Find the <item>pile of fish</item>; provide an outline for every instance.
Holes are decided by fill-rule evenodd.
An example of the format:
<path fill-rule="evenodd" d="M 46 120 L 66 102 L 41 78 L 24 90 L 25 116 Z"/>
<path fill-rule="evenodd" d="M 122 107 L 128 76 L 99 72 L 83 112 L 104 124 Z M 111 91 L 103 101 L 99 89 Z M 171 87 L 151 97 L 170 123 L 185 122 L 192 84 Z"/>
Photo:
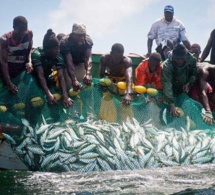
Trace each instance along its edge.
<path fill-rule="evenodd" d="M 209 130 L 195 130 L 191 131 L 181 128 L 177 130 L 173 128 L 162 129 L 158 129 L 151 124 L 151 119 L 141 124 L 135 119 L 128 119 L 121 124 L 115 123 L 110 123 L 100 120 L 96 120 L 93 116 L 89 116 L 85 122 L 80 122 L 68 121 L 50 124 L 45 123 L 34 129 L 30 126 L 27 120 L 21 119 L 25 126 L 19 140 L 7 134 L 3 134 L 6 139 L 23 162 L 28 166 L 30 170 L 49 171 L 71 171 L 88 172 L 97 171 L 120 170 L 130 170 L 148 168 L 153 168 L 169 166 L 186 166 L 192 164 L 215 163 L 215 131 Z"/>

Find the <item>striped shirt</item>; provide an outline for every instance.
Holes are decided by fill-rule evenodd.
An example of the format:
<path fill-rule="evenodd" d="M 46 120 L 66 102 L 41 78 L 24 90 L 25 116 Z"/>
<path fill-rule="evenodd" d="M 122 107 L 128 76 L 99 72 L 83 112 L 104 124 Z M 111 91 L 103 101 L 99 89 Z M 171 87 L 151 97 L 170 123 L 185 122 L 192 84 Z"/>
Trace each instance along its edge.
<path fill-rule="evenodd" d="M 25 34 L 20 43 L 16 43 L 13 38 L 14 35 L 14 31 L 7 33 L 5 35 L 7 39 L 8 46 L 7 50 L 8 52 L 7 63 L 8 61 L 9 74 L 11 77 L 15 77 L 25 70 L 25 65 L 27 61 L 28 57 L 29 45 L 31 41 L 30 32 L 28 29 Z"/>

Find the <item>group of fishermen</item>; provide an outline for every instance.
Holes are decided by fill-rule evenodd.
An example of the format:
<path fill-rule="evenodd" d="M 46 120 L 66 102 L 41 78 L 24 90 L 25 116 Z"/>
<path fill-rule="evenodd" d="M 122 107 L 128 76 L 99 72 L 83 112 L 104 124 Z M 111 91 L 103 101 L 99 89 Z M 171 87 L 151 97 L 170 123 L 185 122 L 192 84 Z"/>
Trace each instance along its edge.
<path fill-rule="evenodd" d="M 21 16 L 16 16 L 13 21 L 13 31 L 5 34 L 0 38 L 0 60 L 1 70 L 0 74 L 3 84 L 8 87 L 9 91 L 15 95 L 18 91 L 17 86 L 13 84 L 12 79 L 24 71 L 31 73 L 36 77 L 39 84 L 45 92 L 49 104 L 54 105 L 57 101 L 52 92 L 51 88 L 56 87 L 57 83 L 61 89 L 63 104 L 66 108 L 72 106 L 74 102 L 68 95 L 67 89 L 72 86 L 74 91 L 79 91 L 82 87 L 81 81 L 87 85 L 91 85 L 92 81 L 92 63 L 91 56 L 93 41 L 87 33 L 85 25 L 78 23 L 74 23 L 70 34 L 66 35 L 61 33 L 57 35 L 50 29 L 45 34 L 42 47 L 32 48 L 33 33 L 28 28 L 28 23 L 25 17 Z M 188 93 L 190 97 L 202 103 L 206 111 L 203 118 L 204 122 L 212 125 L 214 121 L 212 112 L 215 107 L 215 95 L 214 90 L 215 84 L 215 68 L 213 59 L 208 63 L 202 63 L 206 58 L 212 48 L 212 56 L 215 56 L 214 32 L 212 32 L 205 50 L 200 59 L 201 47 L 197 44 L 191 45 L 187 38 L 185 29 L 182 23 L 178 20 L 174 18 L 174 9 L 170 4 L 164 7 L 164 17 L 153 24 L 148 36 L 148 52 L 145 59 L 139 65 L 135 71 L 135 75 L 136 85 L 148 86 L 156 88 L 164 93 L 162 101 L 167 102 L 170 106 L 170 114 L 174 117 L 178 117 L 180 114 L 174 102 L 174 98 L 184 92 Z M 124 55 L 124 49 L 123 45 L 119 43 L 114 43 L 110 53 L 102 55 L 100 59 L 100 65 L 99 78 L 108 77 L 115 83 L 122 81 L 126 81 L 126 90 L 123 103 L 128 106 L 132 100 L 133 91 L 132 86 L 132 61 L 130 57 Z M 154 38 L 158 46 L 155 52 L 151 52 L 152 44 Z"/>

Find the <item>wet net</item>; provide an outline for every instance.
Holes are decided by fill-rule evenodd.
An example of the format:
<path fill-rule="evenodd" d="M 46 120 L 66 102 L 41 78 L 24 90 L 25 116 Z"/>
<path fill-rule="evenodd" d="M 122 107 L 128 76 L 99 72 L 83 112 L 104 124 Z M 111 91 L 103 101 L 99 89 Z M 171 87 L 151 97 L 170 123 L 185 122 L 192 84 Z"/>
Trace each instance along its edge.
<path fill-rule="evenodd" d="M 177 118 L 170 117 L 169 110 L 169 106 L 163 102 L 162 93 L 160 92 L 155 96 L 151 96 L 147 93 L 141 94 L 133 94 L 133 100 L 130 106 L 124 106 L 122 102 L 124 95 L 119 93 L 119 91 L 113 83 L 105 87 L 100 85 L 100 79 L 93 79 L 93 84 L 90 86 L 84 86 L 80 93 L 69 93 L 71 97 L 74 101 L 74 105 L 70 108 L 64 108 L 62 102 L 60 91 L 57 87 L 52 90 L 58 100 L 56 105 L 49 105 L 41 88 L 39 88 L 34 78 L 30 75 L 24 73 L 12 81 L 18 86 L 18 92 L 15 96 L 9 93 L 7 88 L 2 88 L 0 95 L 0 119 L 3 131 L 3 135 L 14 151 L 26 165 L 30 170 L 51 171 L 77 171 L 82 172 L 152 168 L 167 166 L 177 166 L 193 164 L 211 163 L 215 163 L 215 144 L 214 125 L 210 126 L 206 125 L 203 121 L 202 112 L 202 105 L 191 99 L 184 93 L 175 99 L 175 105 L 181 109 L 181 116 Z"/>
<path fill-rule="evenodd" d="M 133 94 L 133 100 L 130 106 L 124 106 L 122 103 L 124 96 L 119 94 L 114 84 L 107 86 L 105 92 L 99 83 L 99 79 L 93 79 L 93 83 L 90 87 L 85 85 L 79 94 L 71 94 L 71 97 L 74 101 L 74 105 L 70 108 L 64 108 L 62 102 L 60 89 L 56 88 L 51 89 L 52 93 L 58 94 L 58 98 L 57 104 L 51 106 L 48 104 L 44 93 L 32 76 L 24 72 L 13 80 L 13 82 L 18 88 L 18 93 L 14 95 L 10 94 L 7 88 L 2 88 L 0 95 L 0 120 L 3 127 L 11 127 L 22 126 L 21 118 L 27 119 L 34 128 L 36 124 L 40 124 L 44 119 L 47 123 L 60 122 L 68 120 L 79 121 L 85 121 L 89 115 L 93 115 L 95 118 L 105 120 L 109 122 L 115 122 L 120 124 L 128 118 L 134 118 L 141 124 L 142 124 L 149 120 L 155 127 L 160 129 L 170 127 L 177 129 L 185 128 L 194 129 L 213 129 L 215 126 L 208 126 L 203 122 L 202 111 L 203 106 L 199 103 L 191 99 L 188 95 L 184 93 L 175 99 L 175 105 L 183 110 L 183 114 L 177 118 L 170 117 L 169 110 L 169 106 L 161 101 L 162 97 L 161 91 L 157 96 L 154 97 L 147 94 Z"/>

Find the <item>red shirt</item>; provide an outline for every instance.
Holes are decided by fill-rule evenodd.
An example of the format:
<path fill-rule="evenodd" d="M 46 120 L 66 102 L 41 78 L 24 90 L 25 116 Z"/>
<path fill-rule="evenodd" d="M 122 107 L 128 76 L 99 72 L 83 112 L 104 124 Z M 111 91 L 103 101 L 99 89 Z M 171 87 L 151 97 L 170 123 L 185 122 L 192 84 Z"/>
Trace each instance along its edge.
<path fill-rule="evenodd" d="M 138 66 L 135 71 L 136 81 L 136 85 L 144 85 L 148 84 L 152 85 L 156 88 L 158 89 L 162 89 L 161 79 L 161 75 L 162 67 L 160 62 L 160 66 L 155 71 L 151 73 L 149 70 L 148 63 L 148 58 L 147 60 L 143 60 Z"/>

